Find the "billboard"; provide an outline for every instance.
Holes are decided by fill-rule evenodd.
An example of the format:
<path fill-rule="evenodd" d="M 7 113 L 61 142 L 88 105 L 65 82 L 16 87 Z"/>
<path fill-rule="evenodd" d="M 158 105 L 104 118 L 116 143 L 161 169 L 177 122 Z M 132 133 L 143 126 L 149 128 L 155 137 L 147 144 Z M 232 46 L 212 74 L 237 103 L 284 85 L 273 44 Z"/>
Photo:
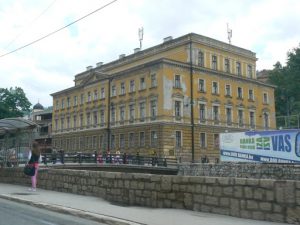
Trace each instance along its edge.
<path fill-rule="evenodd" d="M 231 133 L 220 133 L 220 157 L 221 161 L 251 162 L 281 163 L 300 163 L 300 130 L 276 130 L 272 131 L 254 131 Z"/>

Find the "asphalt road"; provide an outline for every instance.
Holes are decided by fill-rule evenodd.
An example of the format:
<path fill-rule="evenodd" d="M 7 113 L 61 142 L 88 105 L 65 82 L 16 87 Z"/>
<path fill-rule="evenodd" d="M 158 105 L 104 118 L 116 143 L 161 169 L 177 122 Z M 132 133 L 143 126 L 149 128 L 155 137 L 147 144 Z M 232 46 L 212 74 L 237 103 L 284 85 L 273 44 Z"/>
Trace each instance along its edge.
<path fill-rule="evenodd" d="M 41 209 L 23 204 L 10 201 L 2 199 L 0 199 L 0 225 L 84 225 L 104 225 L 103 223 L 99 223 L 92 221 L 73 216 L 69 215 L 66 215 Z"/>

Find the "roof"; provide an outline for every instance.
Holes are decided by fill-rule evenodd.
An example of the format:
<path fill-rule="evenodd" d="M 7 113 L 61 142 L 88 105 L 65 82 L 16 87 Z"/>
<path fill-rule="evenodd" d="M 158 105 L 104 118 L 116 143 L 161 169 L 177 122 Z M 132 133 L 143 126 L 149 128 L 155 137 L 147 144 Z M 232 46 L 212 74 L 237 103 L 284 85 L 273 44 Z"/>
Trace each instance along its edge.
<path fill-rule="evenodd" d="M 34 109 L 38 109 L 42 110 L 45 108 L 39 103 L 38 103 L 34 105 L 33 108 Z"/>
<path fill-rule="evenodd" d="M 0 135 L 1 133 L 5 133 L 8 131 L 12 131 L 12 132 L 17 130 L 24 129 L 33 129 L 38 126 L 37 125 L 37 124 L 31 121 L 21 118 L 6 118 L 0 120 Z"/>

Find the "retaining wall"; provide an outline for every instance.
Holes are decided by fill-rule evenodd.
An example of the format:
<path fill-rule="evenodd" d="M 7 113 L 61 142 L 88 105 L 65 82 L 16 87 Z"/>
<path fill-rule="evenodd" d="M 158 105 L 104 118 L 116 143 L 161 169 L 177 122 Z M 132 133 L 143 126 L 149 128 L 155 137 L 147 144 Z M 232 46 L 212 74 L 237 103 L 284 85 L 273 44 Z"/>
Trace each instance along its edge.
<path fill-rule="evenodd" d="M 92 171 L 85 171 L 61 169 L 40 169 L 39 174 L 38 187 L 51 190 L 70 193 L 86 195 L 98 196 L 110 201 L 124 205 L 136 205 L 160 208 L 176 208 L 215 213 L 245 218 L 272 221 L 294 223 L 300 223 L 300 181 L 288 180 L 258 179 L 223 177 L 186 176 L 170 175 L 158 175 L 116 172 Z M 23 175 L 22 168 L 9 168 L 5 169 L 0 169 L 0 182 L 16 184 L 30 184 L 30 178 Z"/>
<path fill-rule="evenodd" d="M 300 180 L 300 164 L 281 164 L 249 163 L 231 163 L 218 163 L 217 164 L 211 163 L 181 163 L 179 166 L 178 174 L 188 176 L 203 176 L 226 177 L 235 177 L 248 178 L 265 179 L 288 180 Z"/>

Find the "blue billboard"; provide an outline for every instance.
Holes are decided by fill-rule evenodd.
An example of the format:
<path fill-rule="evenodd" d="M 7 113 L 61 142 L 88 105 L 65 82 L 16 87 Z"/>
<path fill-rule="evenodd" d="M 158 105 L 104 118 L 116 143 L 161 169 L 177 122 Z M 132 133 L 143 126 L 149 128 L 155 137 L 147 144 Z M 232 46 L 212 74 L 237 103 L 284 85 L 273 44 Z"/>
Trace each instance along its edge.
<path fill-rule="evenodd" d="M 300 163 L 300 130 L 275 130 L 271 131 L 251 131 L 247 132 L 227 133 L 220 133 L 220 157 L 221 161 L 255 162 L 278 163 Z"/>

